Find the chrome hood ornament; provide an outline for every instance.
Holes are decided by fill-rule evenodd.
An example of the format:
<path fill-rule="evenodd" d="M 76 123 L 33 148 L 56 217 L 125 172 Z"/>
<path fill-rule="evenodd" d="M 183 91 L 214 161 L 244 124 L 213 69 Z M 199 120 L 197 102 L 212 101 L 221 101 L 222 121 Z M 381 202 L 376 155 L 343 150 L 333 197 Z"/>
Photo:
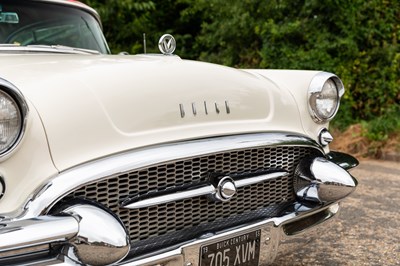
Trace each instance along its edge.
<path fill-rule="evenodd" d="M 159 40 L 158 46 L 162 54 L 163 53 L 165 55 L 172 55 L 176 48 L 176 42 L 173 36 L 169 34 L 164 34 Z"/>

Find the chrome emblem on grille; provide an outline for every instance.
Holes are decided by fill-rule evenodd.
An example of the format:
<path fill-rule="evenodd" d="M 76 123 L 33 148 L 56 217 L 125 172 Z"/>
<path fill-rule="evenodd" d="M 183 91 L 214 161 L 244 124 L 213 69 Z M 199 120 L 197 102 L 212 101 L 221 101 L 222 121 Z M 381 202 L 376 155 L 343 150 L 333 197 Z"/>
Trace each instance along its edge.
<path fill-rule="evenodd" d="M 162 53 L 165 55 L 170 55 L 175 51 L 176 47 L 176 42 L 173 36 L 169 34 L 164 34 L 159 40 L 159 41 L 158 45 L 161 52 Z"/>
<path fill-rule="evenodd" d="M 223 201 L 227 201 L 231 199 L 236 193 L 237 191 L 236 187 L 235 182 L 231 177 L 227 176 L 220 180 L 217 187 L 215 196 L 217 200 Z"/>

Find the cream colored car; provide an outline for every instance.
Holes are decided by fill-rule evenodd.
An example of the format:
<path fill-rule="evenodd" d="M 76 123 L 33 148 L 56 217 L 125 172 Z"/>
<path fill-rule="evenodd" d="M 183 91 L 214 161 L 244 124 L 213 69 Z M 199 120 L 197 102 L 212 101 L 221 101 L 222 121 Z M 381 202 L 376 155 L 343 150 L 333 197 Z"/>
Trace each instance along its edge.
<path fill-rule="evenodd" d="M 328 130 L 329 121 L 336 115 L 344 88 L 340 79 L 334 74 L 319 71 L 241 70 L 205 63 L 184 60 L 173 54 L 176 43 L 171 35 L 164 35 L 160 40 L 161 55 L 110 55 L 97 13 L 93 9 L 74 1 L 47 0 L 35 1 L 5 0 L 0 5 L 0 242 L 0 265 L 199 265 L 203 266 L 266 265 L 285 252 L 285 244 L 311 237 L 314 228 L 328 230 L 326 222 L 334 218 L 340 209 L 339 202 L 355 189 L 357 181 L 346 171 L 357 165 L 357 160 L 348 155 L 328 150 L 332 137 Z"/>

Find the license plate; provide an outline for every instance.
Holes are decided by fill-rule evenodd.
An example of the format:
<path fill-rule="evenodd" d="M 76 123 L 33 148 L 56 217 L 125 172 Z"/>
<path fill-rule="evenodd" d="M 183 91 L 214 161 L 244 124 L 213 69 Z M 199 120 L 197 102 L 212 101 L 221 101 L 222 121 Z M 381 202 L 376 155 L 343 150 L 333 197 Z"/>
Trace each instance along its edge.
<path fill-rule="evenodd" d="M 201 246 L 200 251 L 200 266 L 255 266 L 259 264 L 260 246 L 261 230 L 255 231 L 207 245 Z"/>

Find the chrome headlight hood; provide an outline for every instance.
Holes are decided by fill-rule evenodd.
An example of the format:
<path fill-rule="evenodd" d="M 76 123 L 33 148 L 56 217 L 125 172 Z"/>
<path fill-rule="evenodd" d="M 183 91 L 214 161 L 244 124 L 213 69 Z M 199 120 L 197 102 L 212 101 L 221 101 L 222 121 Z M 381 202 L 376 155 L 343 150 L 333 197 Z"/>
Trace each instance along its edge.
<path fill-rule="evenodd" d="M 312 80 L 309 87 L 308 92 L 308 97 L 309 111 L 311 115 L 315 122 L 320 123 L 325 123 L 333 119 L 337 112 L 340 104 L 340 100 L 344 93 L 344 86 L 342 82 L 336 75 L 329 73 L 325 72 L 321 72 L 316 75 Z"/>
<path fill-rule="evenodd" d="M 288 91 L 296 103 L 298 110 L 300 119 L 305 133 L 319 142 L 324 146 L 327 146 L 320 141 L 322 131 L 323 133 L 329 126 L 329 122 L 334 116 L 338 110 L 340 99 L 344 92 L 344 88 L 340 79 L 335 75 L 330 73 L 318 71 L 286 70 L 247 70 L 253 73 L 257 73 L 267 78 L 278 86 L 282 91 L 284 90 Z M 325 117 L 318 113 L 325 104 L 320 102 L 316 103 L 317 98 L 319 97 L 318 101 L 323 98 L 330 98 L 320 94 L 327 82 L 331 82 L 335 84 L 334 93 L 335 103 L 330 107 L 328 106 L 327 116 Z M 320 136 L 316 138 L 315 136 Z"/>

